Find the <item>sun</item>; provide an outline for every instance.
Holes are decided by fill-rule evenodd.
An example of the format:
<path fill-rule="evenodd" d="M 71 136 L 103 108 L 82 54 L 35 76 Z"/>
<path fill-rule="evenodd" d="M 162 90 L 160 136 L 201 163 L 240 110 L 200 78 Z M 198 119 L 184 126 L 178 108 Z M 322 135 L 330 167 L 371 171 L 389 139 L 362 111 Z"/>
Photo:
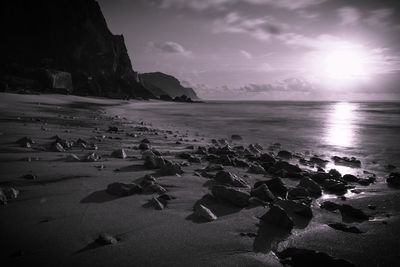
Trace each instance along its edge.
<path fill-rule="evenodd" d="M 358 46 L 343 47 L 338 46 L 314 54 L 311 60 L 312 62 L 312 72 L 313 76 L 324 82 L 332 84 L 349 85 L 369 79 L 371 75 L 371 61 L 368 53 Z"/>

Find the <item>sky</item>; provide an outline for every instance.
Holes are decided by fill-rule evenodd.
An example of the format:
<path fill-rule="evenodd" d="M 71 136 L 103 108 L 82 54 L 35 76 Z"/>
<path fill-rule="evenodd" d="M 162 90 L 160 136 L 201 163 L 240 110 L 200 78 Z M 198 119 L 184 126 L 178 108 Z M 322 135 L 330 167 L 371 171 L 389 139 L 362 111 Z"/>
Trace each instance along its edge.
<path fill-rule="evenodd" d="M 109 27 L 114 34 L 123 34 L 134 70 L 141 73 L 159 71 L 175 76 L 185 86 L 194 88 L 199 96 L 206 99 L 283 100 L 400 100 L 400 5 L 396 1 L 382 0 L 133 0 L 98 0 Z"/>

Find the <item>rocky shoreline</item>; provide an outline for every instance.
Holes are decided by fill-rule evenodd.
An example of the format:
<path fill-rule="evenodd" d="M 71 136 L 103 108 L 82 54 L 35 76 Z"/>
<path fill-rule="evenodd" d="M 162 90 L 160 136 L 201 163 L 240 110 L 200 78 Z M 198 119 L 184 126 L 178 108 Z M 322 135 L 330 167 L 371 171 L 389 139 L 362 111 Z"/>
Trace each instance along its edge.
<path fill-rule="evenodd" d="M 236 256 L 242 260 L 228 259 L 223 266 L 235 266 L 242 261 L 245 265 L 288 266 L 363 266 L 368 258 L 389 265 L 398 260 L 398 254 L 392 252 L 392 258 L 375 258 L 366 251 L 354 251 L 354 240 L 375 240 L 371 236 L 391 233 L 386 227 L 399 225 L 399 209 L 394 203 L 398 198 L 399 172 L 388 173 L 387 184 L 380 183 L 381 191 L 368 189 L 378 180 L 375 174 L 366 171 L 360 177 L 325 168 L 328 162 L 362 169 L 362 162 L 355 158 L 335 157 L 329 159 L 303 155 L 282 149 L 279 143 L 264 148 L 258 144 L 247 144 L 235 133 L 228 139 L 217 140 L 203 136 L 190 136 L 186 133 L 161 129 L 143 121 L 134 121 L 107 113 L 107 106 L 125 104 L 121 101 L 57 96 L 58 104 L 49 104 L 45 96 L 22 96 L 3 94 L 7 104 L 17 103 L 20 109 L 11 110 L 2 105 L 2 173 L 0 196 L 2 217 L 6 218 L 1 227 L 4 231 L 15 232 L 11 227 L 26 213 L 31 205 L 39 205 L 35 210 L 41 214 L 48 213 L 44 219 L 33 216 L 41 224 L 57 222 L 52 214 L 61 213 L 69 218 L 77 206 L 95 207 L 102 215 L 107 209 L 102 210 L 101 203 L 123 201 L 111 213 L 121 217 L 113 221 L 114 230 L 109 224 L 93 233 L 83 248 L 76 248 L 81 259 L 87 251 L 95 251 L 126 242 L 126 237 L 118 231 L 124 217 L 143 215 L 153 217 L 160 211 L 163 217 L 171 217 L 177 225 L 160 224 L 156 231 L 169 232 L 176 227 L 182 227 L 182 232 L 197 225 L 214 225 L 209 235 L 219 232 L 232 232 L 232 226 L 238 233 L 232 237 L 244 250 Z M 45 233 L 45 229 L 30 228 L 22 231 L 2 254 L 10 264 L 23 265 L 30 261 L 40 261 L 34 248 L 19 244 L 25 238 L 22 234 Z M 55 188 L 65 186 L 66 201 L 72 202 L 65 211 L 56 211 L 31 202 L 33 198 L 46 199 L 47 191 L 41 188 L 51 186 L 51 194 L 57 194 Z M 309 245 L 307 239 L 309 234 L 326 234 L 327 239 L 336 238 L 348 246 L 347 254 L 340 243 L 323 244 L 319 241 Z M 70 255 L 64 251 L 83 243 L 80 235 L 74 233 L 75 241 L 67 244 L 61 251 L 67 266 L 74 262 L 74 253 Z M 86 185 L 90 194 L 78 201 L 71 191 Z M 195 266 L 213 266 L 219 263 L 197 260 L 189 251 Z M 152 261 L 145 258 L 138 261 L 137 266 L 143 266 Z M 159 256 L 152 266 L 162 266 L 163 257 Z M 49 252 L 48 244 L 39 242 L 38 247 Z M 135 207 L 136 215 L 127 209 L 126 202 Z M 158 238 L 150 238 L 146 241 L 155 246 Z M 179 259 L 180 252 L 176 251 L 176 265 L 180 266 Z M 387 243 L 395 242 L 396 231 Z M 55 240 L 63 240 L 67 237 L 55 235 Z M 226 218 L 231 218 L 229 227 L 225 227 Z M 163 242 L 170 243 L 175 241 L 167 238 Z M 191 246 L 190 234 L 186 243 Z M 129 248 L 121 248 L 119 254 Z M 97 257 L 93 253 L 85 257 Z M 100 265 L 108 266 L 107 260 Z M 214 257 L 223 257 L 223 253 Z M 141 233 L 139 228 L 134 233 Z M 194 238 L 197 242 L 205 242 Z"/>

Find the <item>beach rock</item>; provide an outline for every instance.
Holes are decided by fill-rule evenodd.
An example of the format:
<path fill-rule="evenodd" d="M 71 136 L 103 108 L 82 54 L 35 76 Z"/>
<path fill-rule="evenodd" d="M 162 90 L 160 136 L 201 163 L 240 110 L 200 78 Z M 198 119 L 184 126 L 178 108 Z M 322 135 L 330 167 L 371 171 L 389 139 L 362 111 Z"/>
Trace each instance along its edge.
<path fill-rule="evenodd" d="M 234 162 L 234 166 L 242 168 L 246 168 L 250 166 L 246 161 L 239 159 L 235 158 L 233 164 Z"/>
<path fill-rule="evenodd" d="M 287 195 L 288 199 L 292 200 L 296 200 L 308 198 L 310 194 L 307 189 L 306 189 L 302 187 L 294 187 L 296 188 L 292 188 L 289 190 Z"/>
<path fill-rule="evenodd" d="M 145 139 L 141 140 L 141 143 L 150 144 L 150 142 L 147 138 L 143 138 Z"/>
<path fill-rule="evenodd" d="M 150 148 L 149 144 L 145 143 L 140 143 L 138 147 L 139 150 L 146 150 L 150 149 Z"/>
<path fill-rule="evenodd" d="M 126 153 L 124 149 L 116 149 L 118 150 L 114 150 L 111 154 L 112 157 L 124 159 L 127 157 Z"/>
<path fill-rule="evenodd" d="M 214 161 L 214 163 L 221 164 L 224 166 L 232 166 L 233 164 L 232 160 L 231 159 L 228 155 L 222 155 Z"/>
<path fill-rule="evenodd" d="M 170 175 L 174 175 L 179 174 L 179 175 L 184 173 L 180 165 L 171 161 L 167 160 L 164 160 L 165 164 L 162 166 L 161 167 L 158 172 L 161 175 L 167 176 Z"/>
<path fill-rule="evenodd" d="M 64 152 L 65 150 L 64 148 L 60 143 L 56 142 L 52 144 L 51 147 L 51 151 L 56 152 Z"/>
<path fill-rule="evenodd" d="M 162 210 L 166 207 L 165 206 L 158 198 L 154 197 L 147 203 L 155 209 L 158 210 Z"/>
<path fill-rule="evenodd" d="M 285 208 L 285 210 L 289 212 L 290 211 L 306 218 L 312 218 L 313 216 L 312 210 L 309 204 L 301 202 L 302 201 L 288 200 L 281 200 L 277 203 L 280 205 Z"/>
<path fill-rule="evenodd" d="M 129 184 L 120 183 L 118 182 L 114 182 L 116 183 L 109 184 L 107 187 L 107 192 L 110 194 L 122 197 L 125 196 L 133 195 L 134 194 L 140 193 L 142 192 L 142 188 L 138 185 L 133 183 Z"/>
<path fill-rule="evenodd" d="M 216 185 L 212 188 L 212 192 L 213 196 L 217 198 L 228 202 L 234 205 L 242 208 L 248 206 L 249 204 L 250 194 L 247 192 L 240 189 L 220 185 Z"/>
<path fill-rule="evenodd" d="M 242 137 L 240 135 L 234 134 L 232 135 L 231 136 L 231 140 L 242 140 Z"/>
<path fill-rule="evenodd" d="M 322 194 L 322 190 L 320 186 L 310 178 L 305 177 L 301 179 L 299 184 L 296 186 L 301 187 L 307 189 L 310 194 L 310 196 L 317 197 L 321 196 Z"/>
<path fill-rule="evenodd" d="M 27 175 L 23 175 L 21 178 L 28 180 L 36 180 L 38 178 L 37 175 L 31 174 L 25 174 Z"/>
<path fill-rule="evenodd" d="M 340 172 L 335 169 L 331 169 L 329 172 L 329 173 L 333 179 L 339 179 L 343 176 L 340 174 Z"/>
<path fill-rule="evenodd" d="M 325 160 L 315 156 L 314 156 L 310 158 L 309 162 L 314 163 L 320 166 L 324 166 L 330 161 L 326 160 Z"/>
<path fill-rule="evenodd" d="M 267 185 L 269 190 L 276 196 L 283 197 L 281 198 L 286 198 L 287 190 L 287 189 L 284 184 L 280 178 L 272 178 L 274 179 L 264 181 L 260 181 L 255 183 L 254 186 L 256 188 L 262 184 L 266 184 Z"/>
<path fill-rule="evenodd" d="M 339 209 L 344 219 L 348 219 L 359 222 L 365 221 L 369 219 L 369 216 L 365 214 L 362 210 L 358 209 L 346 204 L 342 204 Z"/>
<path fill-rule="evenodd" d="M 248 147 L 249 151 L 253 154 L 260 154 L 261 152 L 261 150 L 257 148 L 254 144 L 250 144 Z"/>
<path fill-rule="evenodd" d="M 298 173 L 302 171 L 298 166 L 291 164 L 285 161 L 278 161 L 272 166 L 277 170 L 284 170 L 288 173 Z"/>
<path fill-rule="evenodd" d="M 7 187 L 0 189 L 2 192 L 2 194 L 7 198 L 5 199 L 10 200 L 18 198 L 20 191 L 12 187 Z M 0 194 L 1 196 L 1 192 Z"/>
<path fill-rule="evenodd" d="M 342 195 L 346 193 L 347 191 L 347 189 L 346 184 L 340 181 L 332 180 L 325 180 L 322 184 L 322 186 L 324 189 L 325 190 L 335 194 Z"/>
<path fill-rule="evenodd" d="M 0 204 L 2 205 L 6 205 L 7 203 L 7 198 L 5 194 L 4 193 L 2 188 L 0 188 Z"/>
<path fill-rule="evenodd" d="M 213 163 L 210 164 L 207 166 L 206 167 L 204 170 L 205 171 L 219 171 L 224 170 L 224 167 L 220 164 L 211 164 Z"/>
<path fill-rule="evenodd" d="M 354 226 L 349 226 L 345 224 L 341 223 L 330 223 L 332 224 L 328 224 L 328 226 L 336 230 L 339 230 L 344 232 L 355 233 L 364 233 L 361 230 Z"/>
<path fill-rule="evenodd" d="M 118 127 L 114 126 L 109 126 L 108 128 L 108 132 L 114 132 L 115 133 L 120 132 L 120 129 Z"/>
<path fill-rule="evenodd" d="M 147 155 L 145 159 L 144 166 L 148 169 L 159 169 L 166 165 L 164 158 L 160 156 L 157 156 L 153 154 L 154 155 L 148 156 Z"/>
<path fill-rule="evenodd" d="M 65 160 L 68 162 L 79 162 L 80 160 L 80 159 L 77 155 L 73 154 L 69 154 L 66 158 Z"/>
<path fill-rule="evenodd" d="M 267 223 L 276 227 L 285 229 L 286 230 L 291 231 L 293 227 L 293 221 L 288 215 L 285 210 L 284 211 L 281 207 L 274 205 L 273 205 L 268 212 L 263 215 L 260 219 L 263 222 Z"/>
<path fill-rule="evenodd" d="M 361 162 L 354 157 L 349 158 L 347 157 L 343 157 L 335 156 L 331 159 L 335 161 L 333 162 L 338 165 L 342 165 L 352 167 L 361 167 Z"/>
<path fill-rule="evenodd" d="M 256 174 L 266 174 L 266 173 L 265 169 L 261 166 L 257 164 L 252 164 L 249 168 L 247 172 L 249 173 Z"/>
<path fill-rule="evenodd" d="M 83 157 L 83 161 L 88 162 L 96 162 L 101 158 L 98 155 L 93 152 L 91 153 L 90 153 L 86 155 Z"/>
<path fill-rule="evenodd" d="M 140 186 L 145 187 L 154 183 L 156 183 L 156 179 L 151 175 L 148 174 L 144 176 L 140 184 Z"/>
<path fill-rule="evenodd" d="M 320 207 L 321 209 L 325 209 L 330 211 L 334 211 L 340 209 L 341 205 L 330 201 L 326 201 L 322 203 L 321 203 Z"/>
<path fill-rule="evenodd" d="M 342 179 L 347 182 L 358 182 L 359 180 L 359 178 L 353 175 L 349 174 L 344 174 L 346 175 L 343 175 Z"/>
<path fill-rule="evenodd" d="M 27 137 L 23 137 L 23 138 L 17 140 L 16 143 L 20 145 L 22 147 L 29 148 L 35 143 L 32 139 Z"/>
<path fill-rule="evenodd" d="M 201 205 L 197 205 L 194 210 L 194 215 L 199 218 L 203 219 L 209 222 L 213 221 L 217 219 L 217 216 L 211 211 L 206 207 L 200 204 Z"/>
<path fill-rule="evenodd" d="M 311 174 L 311 179 L 318 183 L 319 184 L 321 184 L 326 180 L 332 179 L 332 175 L 328 173 L 322 172 L 317 172 L 312 175 Z"/>
<path fill-rule="evenodd" d="M 188 160 L 188 162 L 193 163 L 201 163 L 201 159 L 199 157 L 192 155 L 191 154 Z"/>
<path fill-rule="evenodd" d="M 292 157 L 292 153 L 288 151 L 282 150 L 283 151 L 279 151 L 277 155 L 280 158 L 287 159 L 291 159 Z"/>
<path fill-rule="evenodd" d="M 250 194 L 252 197 L 256 197 L 262 200 L 267 202 L 271 202 L 275 201 L 275 197 L 269 189 L 267 185 L 266 184 L 262 184 L 256 188 L 252 189 Z"/>
<path fill-rule="evenodd" d="M 289 247 L 282 251 L 276 253 L 281 260 L 282 264 L 294 267 L 317 266 L 325 266 L 356 267 L 353 264 L 345 260 L 335 258 L 325 253 L 306 249 L 302 249 Z"/>
<path fill-rule="evenodd" d="M 154 182 L 152 182 L 144 186 L 142 186 L 142 189 L 143 193 L 155 193 L 162 194 L 167 192 L 167 190 L 165 188 L 158 184 Z"/>
<path fill-rule="evenodd" d="M 101 245 L 110 245 L 117 244 L 118 242 L 118 240 L 116 238 L 109 234 L 105 233 L 101 234 L 100 234 L 98 238 L 94 241 L 98 244 Z"/>
<path fill-rule="evenodd" d="M 260 162 L 267 163 L 275 163 L 276 161 L 274 157 L 267 153 L 264 153 L 260 155 L 259 160 Z"/>
<path fill-rule="evenodd" d="M 386 182 L 390 185 L 396 186 L 400 186 L 400 173 L 396 172 L 392 172 L 386 180 Z"/>
<path fill-rule="evenodd" d="M 226 171 L 219 171 L 215 176 L 215 180 L 220 183 L 233 186 L 238 187 L 248 188 L 249 186 L 244 180 L 238 177 L 234 174 Z"/>

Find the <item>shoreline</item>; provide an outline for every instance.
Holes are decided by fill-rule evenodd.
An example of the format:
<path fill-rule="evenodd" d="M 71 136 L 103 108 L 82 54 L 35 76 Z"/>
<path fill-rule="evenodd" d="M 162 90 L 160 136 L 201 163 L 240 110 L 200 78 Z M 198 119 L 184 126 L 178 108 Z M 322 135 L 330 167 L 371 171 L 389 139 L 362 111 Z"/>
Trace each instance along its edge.
<path fill-rule="evenodd" d="M 203 172 L 212 161 L 221 163 L 222 150 L 228 142 L 219 142 L 218 146 L 201 136 L 190 136 L 184 132 L 176 132 L 145 123 L 146 119 L 134 122 L 122 117 L 116 117 L 114 111 L 129 101 L 54 95 L 20 95 L 2 94 L 0 108 L 2 113 L 1 156 L 0 162 L 2 170 L 0 187 L 14 187 L 20 192 L 19 196 L 0 208 L 0 216 L 5 219 L 0 223 L 7 245 L 0 254 L 10 266 L 24 266 L 35 263 L 47 266 L 83 266 L 89 264 L 99 266 L 132 266 L 166 266 L 170 265 L 181 266 L 281 266 L 279 252 L 288 247 L 293 247 L 317 250 L 348 261 L 360 266 L 393 265 L 399 260 L 400 251 L 396 245 L 400 232 L 400 208 L 395 205 L 400 199 L 400 192 L 381 183 L 369 186 L 362 186 L 363 192 L 344 199 L 340 193 L 328 199 L 324 193 L 321 197 L 310 197 L 311 218 L 294 215 L 290 208 L 285 208 L 294 222 L 293 230 L 270 239 L 271 227 L 260 228 L 260 217 L 269 211 L 268 206 L 284 206 L 291 202 L 286 197 L 267 204 L 253 199 L 246 207 L 238 207 L 225 200 L 208 199 L 214 186 L 223 184 L 214 177 L 218 171 Z M 106 187 L 115 182 L 140 184 L 146 174 L 151 174 L 173 199 L 169 200 L 161 211 L 145 206 L 160 193 L 143 193 L 122 197 L 109 194 Z M 249 174 L 249 168 L 222 164 L 224 170 L 231 172 L 251 187 L 238 190 L 252 193 L 256 182 L 280 177 L 287 189 L 296 188 L 302 178 L 296 177 L 287 178 L 284 172 L 259 171 Z M 361 222 L 345 222 L 345 225 L 358 227 L 364 233 L 356 234 L 333 229 L 327 224 L 342 223 L 340 209 L 333 212 L 320 208 L 320 204 L 328 200 L 343 205 L 351 205 L 367 214 L 370 218 Z M 148 138 L 150 148 L 160 153 L 164 159 L 179 165 L 184 172 L 171 175 L 161 175 L 155 170 L 144 167 L 143 153 L 137 148 Z M 210 222 L 199 223 L 191 217 L 195 203 L 204 203 L 218 218 Z M 55 153 L 50 144 L 56 134 L 62 139 L 76 142 L 80 138 L 89 144 L 86 148 L 73 145 Z M 250 155 L 233 148 L 235 144 L 229 143 L 232 148 L 231 156 L 250 165 L 257 165 L 259 155 L 265 153 L 266 148 Z M 108 233 L 117 239 L 116 244 L 106 245 L 97 245 L 96 240 L 101 233 Z M 25 136 L 36 141 L 30 149 L 18 146 L 15 141 Z M 102 157 L 94 162 L 83 162 L 83 158 L 92 151 Z M 128 157 L 122 159 L 111 156 L 112 151 L 123 148 Z M 77 162 L 67 162 L 67 155 L 75 154 L 78 158 Z M 20 177 L 29 173 L 37 175 L 37 179 L 29 180 Z M 198 146 L 206 148 L 206 154 L 198 154 Z M 303 166 L 298 173 L 308 177 Z M 376 247 L 377 241 L 383 242 L 385 246 Z M 108 127 L 118 127 L 115 132 Z M 98 149 L 91 149 L 92 142 Z M 275 154 L 273 160 L 280 161 Z M 371 210 L 368 205 L 376 207 Z"/>

